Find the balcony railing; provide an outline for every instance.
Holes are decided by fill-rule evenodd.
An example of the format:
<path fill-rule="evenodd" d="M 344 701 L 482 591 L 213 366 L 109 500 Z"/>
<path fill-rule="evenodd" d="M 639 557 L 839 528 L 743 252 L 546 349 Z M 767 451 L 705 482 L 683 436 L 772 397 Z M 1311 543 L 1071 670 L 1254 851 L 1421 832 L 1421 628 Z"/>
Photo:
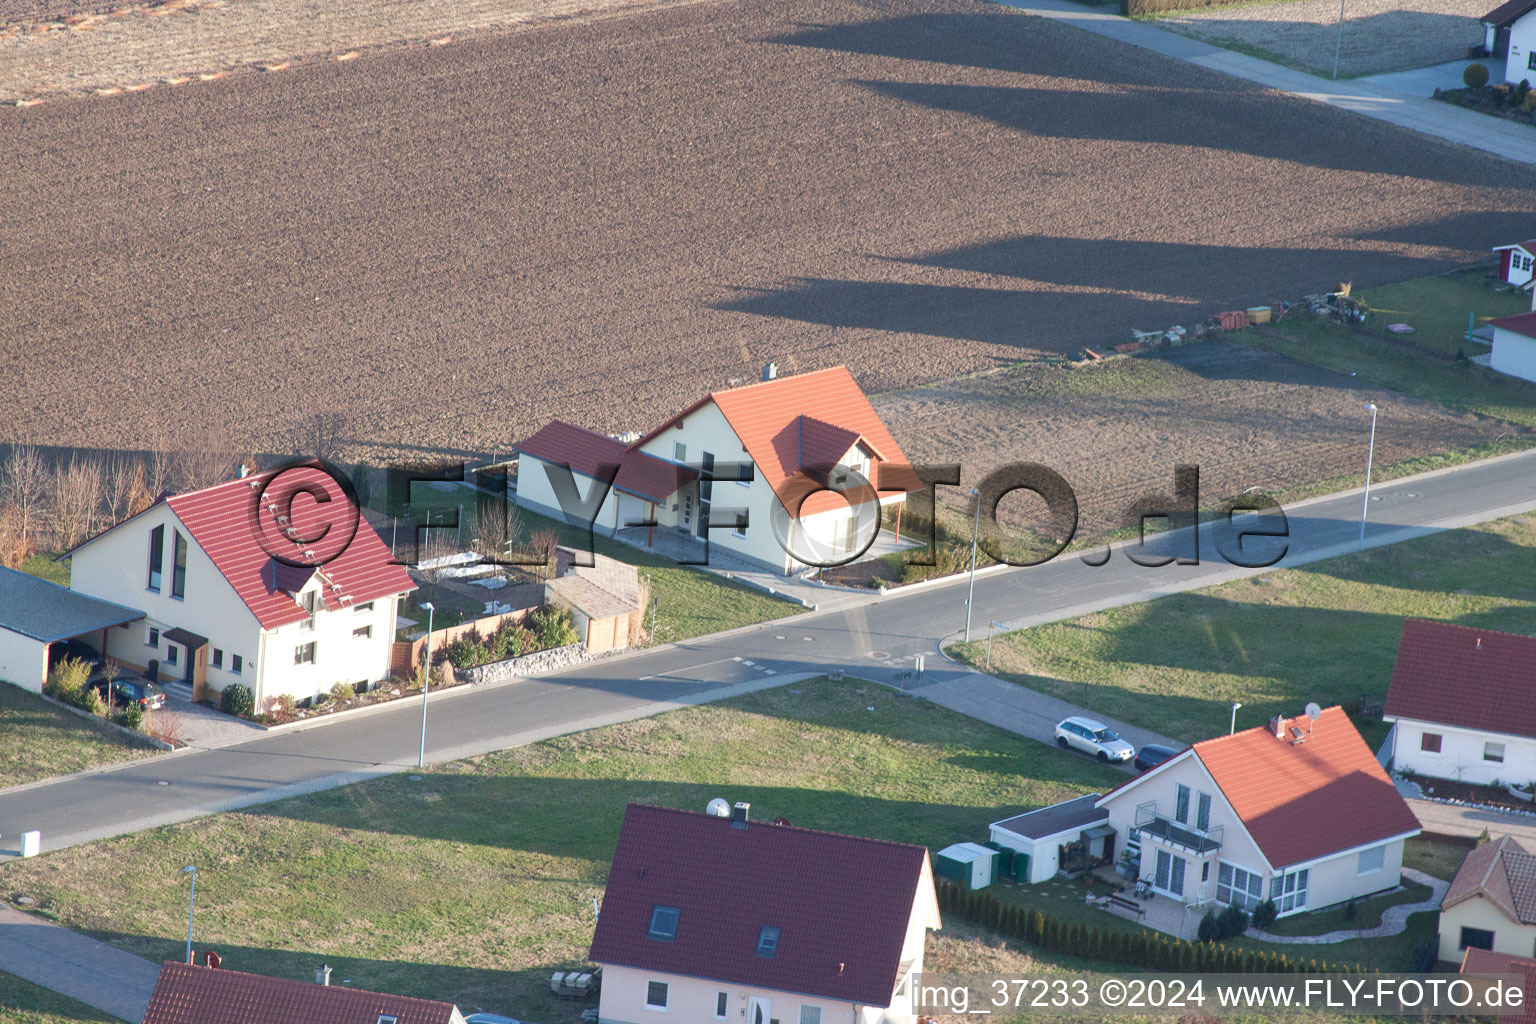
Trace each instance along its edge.
<path fill-rule="evenodd" d="M 1144 834 L 1151 835 L 1167 845 L 1176 846 L 1196 854 L 1203 854 L 1221 849 L 1223 838 L 1223 829 L 1221 825 L 1203 831 L 1175 821 L 1158 812 L 1157 802 L 1153 801 L 1139 805 L 1136 814 L 1136 827 Z"/>

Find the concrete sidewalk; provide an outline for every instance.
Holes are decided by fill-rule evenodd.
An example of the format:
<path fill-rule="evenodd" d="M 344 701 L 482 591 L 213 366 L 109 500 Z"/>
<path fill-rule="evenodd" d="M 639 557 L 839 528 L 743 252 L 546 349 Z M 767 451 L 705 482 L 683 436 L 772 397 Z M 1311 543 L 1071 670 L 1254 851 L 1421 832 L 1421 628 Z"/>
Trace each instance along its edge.
<path fill-rule="evenodd" d="M 1299 71 L 1169 32 L 1148 23 L 1131 20 L 1104 9 L 1092 9 L 1067 0 L 992 0 L 1004 6 L 1075 27 L 1299 97 L 1333 106 L 1523 163 L 1536 165 L 1536 131 L 1521 125 L 1434 100 L 1406 95 L 1394 88 L 1359 79 L 1337 81 Z"/>
<path fill-rule="evenodd" d="M 135 1024 L 143 1019 L 160 969 L 159 965 L 84 935 L 9 907 L 0 906 L 0 966 L 10 973 Z"/>

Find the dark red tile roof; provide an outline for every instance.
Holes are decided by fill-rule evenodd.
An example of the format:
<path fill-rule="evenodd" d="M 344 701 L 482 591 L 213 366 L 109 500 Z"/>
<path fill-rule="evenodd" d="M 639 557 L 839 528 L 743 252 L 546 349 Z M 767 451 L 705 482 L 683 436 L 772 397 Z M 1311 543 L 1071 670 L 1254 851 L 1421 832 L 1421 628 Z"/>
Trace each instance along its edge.
<path fill-rule="evenodd" d="M 1301 743 L 1276 738 L 1266 725 L 1198 743 L 1192 748 L 1272 866 L 1278 869 L 1419 830 L 1419 823 L 1341 707 L 1329 707 L 1314 724 L 1304 717 L 1290 721 L 1306 735 Z"/>
<path fill-rule="evenodd" d="M 1528 252 L 1536 254 L 1536 239 L 1528 239 L 1524 241 L 1493 247 L 1491 251 L 1497 252 L 1518 247 L 1524 249 Z M 1517 0 L 1517 2 L 1528 10 L 1536 7 L 1536 0 Z M 1514 6 L 1508 4 L 1504 6 Z"/>
<path fill-rule="evenodd" d="M 697 473 L 639 451 L 609 436 L 555 419 L 515 447 L 517 451 L 548 462 L 565 463 L 575 472 L 590 477 L 597 477 L 600 467 L 617 465 L 619 469 L 613 483 L 614 488 L 657 502 L 663 501 L 684 484 L 696 478 Z"/>
<path fill-rule="evenodd" d="M 1489 321 L 1492 326 L 1531 338 L 1536 338 L 1536 312 L 1529 312 L 1512 316 L 1494 319 Z"/>
<path fill-rule="evenodd" d="M 1448 909 L 1475 896 L 1482 896 L 1497 906 L 1511 921 L 1529 924 L 1536 923 L 1536 859 L 1507 834 L 1474 848 L 1468 853 L 1453 879 L 1442 901 L 1442 909 Z"/>
<path fill-rule="evenodd" d="M 1407 620 L 1404 627 L 1384 709 L 1384 715 L 1484 731 L 1536 738 L 1536 638 L 1425 620 Z"/>
<path fill-rule="evenodd" d="M 346 607 L 416 589 L 402 565 L 393 564 L 391 552 L 364 517 L 357 516 L 355 533 L 351 530 L 350 505 L 342 489 L 322 470 L 313 466 L 293 466 L 166 498 L 167 504 L 265 629 L 303 620 L 306 613 L 285 587 L 300 585 L 313 573 L 306 569 L 295 570 L 272 558 L 276 552 L 293 561 L 316 562 L 326 581 L 324 596 L 327 608 Z M 287 501 L 300 484 L 322 487 L 331 500 L 323 504 L 302 493 Z M 284 535 L 290 527 L 299 539 L 319 537 L 328 524 L 330 531 L 308 548 Z M 283 525 L 266 506 L 267 498 L 277 498 L 278 510 L 291 520 Z M 261 486 L 277 478 L 262 498 Z"/>
<path fill-rule="evenodd" d="M 753 821 L 743 830 L 725 818 L 631 803 L 626 811 L 590 953 L 592 961 L 883 1007 L 890 1004 L 913 906 L 937 916 L 925 848 Z M 680 908 L 675 940 L 663 941 L 646 937 L 655 905 Z M 755 955 L 762 927 L 781 928 L 776 954 L 772 958 Z"/>
<path fill-rule="evenodd" d="M 1482 17 L 1482 22 L 1501 27 L 1511 24 L 1532 10 L 1536 8 L 1536 0 L 1508 0 Z"/>
<path fill-rule="evenodd" d="M 1524 976 L 1524 991 L 1525 997 L 1519 1011 L 1501 1014 L 1494 1018 L 1501 1024 L 1536 1024 L 1536 959 L 1511 955 L 1473 947 L 1469 947 L 1465 951 L 1460 973 L 1464 974 Z"/>
<path fill-rule="evenodd" d="M 329 986 L 167 961 L 163 965 L 142 1024 L 377 1024 L 381 1014 L 397 1018 L 397 1024 L 450 1024 L 460 1017 L 452 1003 L 383 994 L 333 985 Z"/>

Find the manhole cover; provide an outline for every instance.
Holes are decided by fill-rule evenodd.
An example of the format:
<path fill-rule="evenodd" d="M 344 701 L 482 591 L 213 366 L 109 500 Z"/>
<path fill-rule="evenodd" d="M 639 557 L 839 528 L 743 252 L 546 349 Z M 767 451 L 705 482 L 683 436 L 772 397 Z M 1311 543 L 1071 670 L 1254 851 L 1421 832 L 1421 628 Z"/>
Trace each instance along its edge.
<path fill-rule="evenodd" d="M 810 636 L 803 636 L 802 641 L 807 642 L 811 642 L 815 639 Z"/>
<path fill-rule="evenodd" d="M 785 635 L 776 635 L 775 638 L 777 640 L 782 641 L 787 639 Z"/>
<path fill-rule="evenodd" d="M 423 777 L 419 775 L 409 775 L 409 781 L 417 782 L 418 781 L 422 781 Z"/>
<path fill-rule="evenodd" d="M 870 651 L 868 656 L 876 660 L 886 660 L 890 658 L 890 653 L 883 651 Z"/>

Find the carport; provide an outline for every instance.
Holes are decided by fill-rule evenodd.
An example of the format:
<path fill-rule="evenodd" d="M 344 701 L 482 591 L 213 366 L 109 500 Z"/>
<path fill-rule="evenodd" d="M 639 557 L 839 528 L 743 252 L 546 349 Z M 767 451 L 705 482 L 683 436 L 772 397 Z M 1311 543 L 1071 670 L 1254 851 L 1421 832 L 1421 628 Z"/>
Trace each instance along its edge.
<path fill-rule="evenodd" d="M 87 596 L 29 574 L 0 567 L 0 679 L 32 692 L 41 692 L 47 675 L 48 650 L 51 643 L 79 638 L 105 652 L 107 631 L 144 618 L 144 612 Z"/>

